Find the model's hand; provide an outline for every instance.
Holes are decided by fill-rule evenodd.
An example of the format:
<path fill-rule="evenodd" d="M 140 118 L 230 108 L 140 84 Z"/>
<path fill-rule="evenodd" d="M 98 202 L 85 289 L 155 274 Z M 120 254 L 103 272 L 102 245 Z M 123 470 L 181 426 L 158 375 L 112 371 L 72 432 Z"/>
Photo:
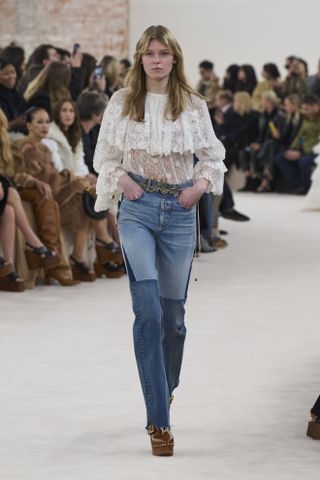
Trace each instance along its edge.
<path fill-rule="evenodd" d="M 192 186 L 182 191 L 179 196 L 178 199 L 179 204 L 184 208 L 190 209 L 194 207 L 200 199 L 203 194 L 207 189 L 209 184 L 208 180 L 204 179 L 200 179 L 197 183 Z"/>
<path fill-rule="evenodd" d="M 298 161 L 301 156 L 300 152 L 296 150 L 289 150 L 285 152 L 285 155 L 284 155 L 287 160 L 294 161 Z"/>
<path fill-rule="evenodd" d="M 4 193 L 2 184 L 0 181 L 0 199 L 1 201 L 4 197 Z"/>
<path fill-rule="evenodd" d="M 142 195 L 144 191 L 129 175 L 125 174 L 120 177 L 118 181 L 118 185 L 120 186 L 123 191 L 124 196 L 129 200 L 138 200 Z"/>

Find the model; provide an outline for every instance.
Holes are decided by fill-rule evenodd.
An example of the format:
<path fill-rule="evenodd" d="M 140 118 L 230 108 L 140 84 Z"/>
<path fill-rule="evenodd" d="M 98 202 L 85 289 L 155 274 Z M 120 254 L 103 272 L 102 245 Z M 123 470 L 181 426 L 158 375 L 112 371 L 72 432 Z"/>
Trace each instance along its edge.
<path fill-rule="evenodd" d="M 167 28 L 162 26 L 151 26 L 143 34 L 137 44 L 134 61 L 125 81 L 126 88 L 120 90 L 113 95 L 105 112 L 94 157 L 94 167 L 98 173 L 96 210 L 116 209 L 120 200 L 118 221 L 122 248 L 128 274 L 135 318 L 133 330 L 135 352 L 147 413 L 147 429 L 150 435 L 153 455 L 173 455 L 174 440 L 170 427 L 170 405 L 174 389 L 178 386 L 186 331 L 184 321 L 185 305 L 196 236 L 196 205 L 204 192 L 222 193 L 224 173 L 226 169 L 223 162 L 225 154 L 224 147 L 214 134 L 205 100 L 187 84 L 184 72 L 182 49 Z M 193 153 L 200 159 L 194 168 Z"/>

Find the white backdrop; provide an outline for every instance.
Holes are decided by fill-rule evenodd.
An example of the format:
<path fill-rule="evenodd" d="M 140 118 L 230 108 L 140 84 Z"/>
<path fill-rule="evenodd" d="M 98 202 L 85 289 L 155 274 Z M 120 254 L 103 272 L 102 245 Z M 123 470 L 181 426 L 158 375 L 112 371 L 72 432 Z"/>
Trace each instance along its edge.
<path fill-rule="evenodd" d="M 184 51 L 187 75 L 193 85 L 198 79 L 197 64 L 205 58 L 214 61 L 218 76 L 222 77 L 227 66 L 232 63 L 252 63 L 260 76 L 263 63 L 274 61 L 284 74 L 283 64 L 286 56 L 292 54 L 300 56 L 308 61 L 311 73 L 315 72 L 320 54 L 320 0 L 131 0 L 129 18 L 130 33 L 129 38 L 130 54 L 134 52 L 136 43 L 142 32 L 149 26 L 155 24 L 162 24 L 170 28 L 178 40 Z"/>

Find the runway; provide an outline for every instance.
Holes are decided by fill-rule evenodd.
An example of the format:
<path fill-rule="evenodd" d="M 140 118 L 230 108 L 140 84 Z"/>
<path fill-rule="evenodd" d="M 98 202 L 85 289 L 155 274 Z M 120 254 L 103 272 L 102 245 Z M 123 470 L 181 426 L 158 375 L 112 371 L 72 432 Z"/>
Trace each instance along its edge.
<path fill-rule="evenodd" d="M 175 456 L 171 458 L 151 457 L 148 435 L 144 432 L 145 412 L 133 353 L 131 304 L 126 276 L 119 280 L 102 280 L 72 288 L 42 286 L 22 294 L 0 293 L 0 391 L 0 480 L 143 480 L 148 479 L 203 480 L 315 480 L 319 478 L 320 443 L 305 437 L 309 410 L 320 391 L 320 212 L 302 212 L 303 198 L 283 195 L 236 194 L 237 209 L 251 216 L 251 222 L 244 224 L 222 220 L 220 226 L 228 231 L 229 248 L 212 254 L 202 254 L 196 262 L 190 284 L 186 321 L 188 332 L 181 382 L 172 407 L 172 422 L 176 443 Z"/>

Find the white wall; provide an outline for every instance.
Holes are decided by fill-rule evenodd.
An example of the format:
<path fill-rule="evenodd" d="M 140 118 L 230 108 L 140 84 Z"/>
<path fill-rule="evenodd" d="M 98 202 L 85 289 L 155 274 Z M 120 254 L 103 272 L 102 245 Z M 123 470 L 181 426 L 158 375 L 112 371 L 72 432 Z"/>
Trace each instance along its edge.
<path fill-rule="evenodd" d="M 130 27 L 129 46 L 131 54 L 134 52 L 136 43 L 143 31 L 149 26 L 155 24 L 162 24 L 168 27 L 176 37 L 184 51 L 187 75 L 193 85 L 198 79 L 197 66 L 202 59 L 208 59 L 214 62 L 218 76 L 222 77 L 227 66 L 232 63 L 250 63 L 254 65 L 259 76 L 263 64 L 267 62 L 275 62 L 284 74 L 283 65 L 286 56 L 292 54 L 300 56 L 308 61 L 310 71 L 314 74 L 320 54 L 320 0 L 131 0 L 130 4 L 129 23 Z"/>

